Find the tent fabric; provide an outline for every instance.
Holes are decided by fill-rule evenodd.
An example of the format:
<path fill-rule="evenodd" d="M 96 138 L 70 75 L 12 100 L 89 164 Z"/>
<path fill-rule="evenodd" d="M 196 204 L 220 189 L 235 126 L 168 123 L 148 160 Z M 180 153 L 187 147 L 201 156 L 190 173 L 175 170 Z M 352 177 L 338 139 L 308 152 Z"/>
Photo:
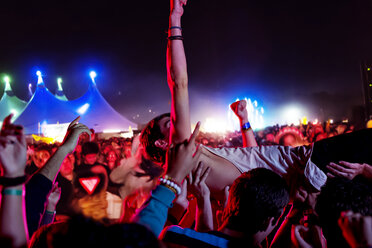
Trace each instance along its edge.
<path fill-rule="evenodd" d="M 68 101 L 68 99 L 65 95 L 63 91 L 64 90 L 57 90 L 55 94 L 55 97 L 60 100 L 64 101 Z"/>
<path fill-rule="evenodd" d="M 12 113 L 13 113 L 13 120 L 14 120 L 22 113 L 25 108 L 27 104 L 27 102 L 22 100 L 15 96 L 12 90 L 11 89 L 7 89 L 4 93 L 0 101 L 0 123 L 7 116 Z"/>
<path fill-rule="evenodd" d="M 95 130 L 95 132 L 114 131 L 127 131 L 137 129 L 137 125 L 121 115 L 108 103 L 100 93 L 94 83 L 91 83 L 87 92 L 79 98 L 71 101 L 61 99 L 51 93 L 42 82 L 38 87 L 22 113 L 15 121 L 16 124 L 23 125 L 26 134 L 41 134 L 41 125 L 45 124 L 61 124 L 68 123 L 75 119 L 77 116 L 81 116 L 80 122 Z"/>
<path fill-rule="evenodd" d="M 23 125 L 25 134 L 40 134 L 41 132 L 40 126 L 45 123 L 46 124 L 69 123 L 77 117 L 77 114 L 72 110 L 67 101 L 63 101 L 58 99 L 42 84 L 37 86 L 34 94 L 28 103 L 25 109 L 19 117 L 15 121 L 16 125 L 17 124 Z"/>
<path fill-rule="evenodd" d="M 94 83 L 91 83 L 87 92 L 81 97 L 75 100 L 69 101 L 71 105 L 75 112 L 81 116 L 80 122 L 86 125 L 90 128 L 93 128 L 96 132 L 121 131 L 129 131 L 130 127 L 132 130 L 137 129 L 137 124 L 130 121 L 117 112 L 104 98 L 100 93 Z"/>

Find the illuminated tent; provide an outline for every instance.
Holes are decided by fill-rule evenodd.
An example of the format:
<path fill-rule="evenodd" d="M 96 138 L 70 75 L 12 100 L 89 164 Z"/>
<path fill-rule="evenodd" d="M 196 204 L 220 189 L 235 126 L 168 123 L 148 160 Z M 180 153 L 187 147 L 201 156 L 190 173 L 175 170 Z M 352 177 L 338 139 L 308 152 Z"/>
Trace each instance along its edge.
<path fill-rule="evenodd" d="M 10 85 L 9 80 L 5 80 L 6 85 L 5 86 L 4 93 L 0 101 L 0 123 L 7 116 L 11 113 L 13 113 L 13 120 L 14 120 L 21 114 L 25 107 L 27 103 L 27 102 L 24 101 L 15 96 Z"/>
<path fill-rule="evenodd" d="M 75 119 L 77 115 L 72 109 L 68 102 L 57 99 L 45 86 L 40 74 L 39 73 L 39 77 L 37 87 L 33 95 L 22 113 L 15 121 L 16 124 L 24 125 L 25 134 L 38 134 L 42 133 L 42 126 L 46 124 L 63 124 L 68 123 Z"/>
<path fill-rule="evenodd" d="M 130 121 L 117 112 L 104 98 L 100 93 L 97 87 L 93 76 L 92 79 L 92 83 L 90 83 L 88 91 L 81 97 L 75 100 L 69 101 L 73 108 L 76 113 L 81 116 L 80 122 L 95 130 L 95 132 L 123 132 L 132 130 L 137 129 L 137 124 Z"/>

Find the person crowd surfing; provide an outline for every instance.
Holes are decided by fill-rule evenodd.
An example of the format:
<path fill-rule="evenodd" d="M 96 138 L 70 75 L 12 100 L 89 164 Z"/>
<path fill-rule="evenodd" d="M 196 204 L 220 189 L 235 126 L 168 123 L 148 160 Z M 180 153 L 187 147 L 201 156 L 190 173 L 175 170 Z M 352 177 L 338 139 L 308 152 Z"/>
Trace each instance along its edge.
<path fill-rule="evenodd" d="M 79 116 L 71 122 L 62 143 L 53 146 L 27 145 L 22 126 L 11 124 L 12 114 L 4 119 L 0 133 L 1 202 L 0 213 L 0 247 L 7 247 L 235 247 L 372 247 L 372 129 L 364 129 L 320 138 L 319 133 L 303 144 L 289 145 L 283 135 L 280 142 L 261 145 L 250 125 L 245 100 L 235 102 L 229 105 L 240 121 L 241 144 L 234 146 L 208 146 L 200 131 L 201 122 L 191 131 L 187 66 L 181 22 L 187 0 L 170 0 L 169 24 L 166 60 L 168 85 L 171 95 L 171 112 L 162 114 L 149 122 L 139 135 L 130 140 L 120 139 L 99 140 L 93 130 L 79 122 Z M 45 156 L 35 156 L 39 151 L 45 151 Z"/>

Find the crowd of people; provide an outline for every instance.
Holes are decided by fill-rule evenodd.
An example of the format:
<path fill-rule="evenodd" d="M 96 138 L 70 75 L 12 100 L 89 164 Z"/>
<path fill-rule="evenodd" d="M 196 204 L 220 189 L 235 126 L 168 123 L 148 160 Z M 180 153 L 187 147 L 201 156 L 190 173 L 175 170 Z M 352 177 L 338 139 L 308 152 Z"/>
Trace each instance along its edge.
<path fill-rule="evenodd" d="M 171 0 L 168 36 L 167 59 L 168 84 L 171 94 L 171 112 L 154 118 L 132 138 L 113 137 L 104 139 L 79 121 L 79 117 L 71 122 L 62 143 L 48 144 L 40 142 L 27 144 L 22 126 L 11 124 L 11 115 L 4 119 L 0 134 L 1 194 L 0 221 L 0 247 L 260 247 L 372 247 L 372 128 L 357 129 L 349 122 L 274 126 L 253 132 L 244 100 L 232 103 L 230 107 L 239 119 L 241 130 L 234 132 L 222 134 L 201 133 L 199 123 L 191 130 L 187 71 L 181 23 L 186 0 Z"/>

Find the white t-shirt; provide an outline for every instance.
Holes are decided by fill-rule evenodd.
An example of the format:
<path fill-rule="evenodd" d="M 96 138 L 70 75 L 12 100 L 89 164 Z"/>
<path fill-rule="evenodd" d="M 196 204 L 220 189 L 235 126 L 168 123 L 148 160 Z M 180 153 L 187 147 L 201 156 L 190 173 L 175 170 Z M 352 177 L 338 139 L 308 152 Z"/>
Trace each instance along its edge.
<path fill-rule="evenodd" d="M 325 184 L 327 177 L 323 171 L 321 170 L 310 160 L 313 148 L 313 145 L 295 147 L 274 145 L 272 146 L 242 147 L 230 148 L 226 147 L 220 148 L 213 148 L 204 146 L 206 149 L 214 154 L 223 158 L 235 165 L 238 170 L 243 173 L 255 168 L 267 168 L 277 173 L 288 181 L 293 179 L 293 175 L 303 174 L 318 191 Z"/>

